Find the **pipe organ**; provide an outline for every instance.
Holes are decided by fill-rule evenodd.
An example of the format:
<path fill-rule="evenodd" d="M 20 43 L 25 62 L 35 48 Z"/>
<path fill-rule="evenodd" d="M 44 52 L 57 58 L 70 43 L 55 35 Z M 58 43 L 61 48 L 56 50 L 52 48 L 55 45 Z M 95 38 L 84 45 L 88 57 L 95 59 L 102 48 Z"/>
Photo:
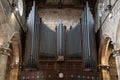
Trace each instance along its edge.
<path fill-rule="evenodd" d="M 39 16 L 37 10 L 35 6 L 35 1 L 32 8 L 32 9 L 30 12 L 29 16 L 27 21 L 28 29 L 26 37 L 26 44 L 24 64 L 22 73 L 21 78 L 21 80 L 25 80 L 29 78 L 29 80 L 99 80 L 99 76 L 97 71 L 96 56 L 95 38 L 94 29 L 94 23 L 92 15 L 89 8 L 88 4 L 87 2 L 81 18 L 81 22 L 79 21 L 77 25 L 74 27 L 68 30 L 65 27 L 62 23 L 62 22 L 56 27 L 56 31 L 53 31 L 46 26 L 41 20 L 40 22 Z M 64 59 L 63 61 L 59 61 L 58 62 L 57 57 L 60 56 L 64 57 Z M 90 69 L 88 71 L 84 70 L 86 69 Z M 30 69 L 33 68 L 35 69 Z"/>

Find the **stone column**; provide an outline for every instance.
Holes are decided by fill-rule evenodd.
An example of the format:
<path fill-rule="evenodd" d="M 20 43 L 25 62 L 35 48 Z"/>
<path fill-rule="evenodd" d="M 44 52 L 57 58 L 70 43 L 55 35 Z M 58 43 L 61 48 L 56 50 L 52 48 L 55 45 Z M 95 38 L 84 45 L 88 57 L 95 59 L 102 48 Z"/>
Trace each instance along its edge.
<path fill-rule="evenodd" d="M 11 66 L 10 74 L 9 79 L 10 80 L 19 80 L 20 67 L 19 63 L 15 62 L 17 63 L 13 63 Z"/>
<path fill-rule="evenodd" d="M 118 80 L 120 80 L 120 50 L 115 50 L 114 52 L 113 50 L 113 55 L 115 58 L 116 62 L 117 72 Z"/>
<path fill-rule="evenodd" d="M 0 47 L 0 80 L 5 80 L 6 73 L 7 63 L 8 56 L 10 55 L 10 49 L 2 47 Z"/>
<path fill-rule="evenodd" d="M 108 65 L 99 65 L 99 68 L 102 73 L 102 78 L 103 76 L 102 80 L 110 80 L 110 77 L 109 72 L 110 66 Z"/>
<path fill-rule="evenodd" d="M 21 48 L 20 43 L 19 34 L 15 34 L 12 38 L 12 60 L 10 66 L 11 66 L 10 73 L 9 80 L 19 80 L 20 72 L 20 53 L 21 51 L 20 46 Z"/>

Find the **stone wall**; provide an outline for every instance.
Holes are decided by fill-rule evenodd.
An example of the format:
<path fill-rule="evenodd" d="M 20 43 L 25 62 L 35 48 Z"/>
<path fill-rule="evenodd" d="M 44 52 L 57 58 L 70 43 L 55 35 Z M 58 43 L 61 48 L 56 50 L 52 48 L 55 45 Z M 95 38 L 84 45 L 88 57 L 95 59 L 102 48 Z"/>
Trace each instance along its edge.
<path fill-rule="evenodd" d="M 118 45 L 120 46 L 120 40 L 119 36 L 120 38 L 119 32 L 120 34 L 120 26 L 119 28 L 120 21 L 119 23 L 120 19 L 120 0 L 103 0 L 105 1 L 104 8 L 105 10 L 103 12 L 102 17 L 99 17 L 98 15 L 99 11 L 98 4 L 97 6 L 98 10 L 97 8 L 98 11 L 96 11 L 97 15 L 96 13 L 96 24 L 95 29 L 96 33 L 98 31 L 100 31 L 100 40 L 99 55 L 99 59 L 100 63 L 99 64 L 103 65 L 105 64 L 101 63 L 103 61 L 104 63 L 104 59 L 103 58 L 107 56 L 109 56 L 110 57 L 108 53 L 105 51 L 103 50 L 107 50 L 107 46 L 105 46 L 105 40 L 108 36 L 111 40 L 110 45 L 111 43 L 114 47 L 114 50 L 119 49 L 120 49 L 120 47 L 118 47 L 116 46 Z M 115 56 L 116 60 L 116 66 L 113 68 L 111 65 L 110 68 L 111 66 L 110 70 L 112 70 L 114 70 L 115 71 L 117 67 L 117 73 L 115 76 L 113 71 L 111 74 L 111 71 L 110 72 L 111 77 L 113 77 L 110 79 L 112 79 L 116 77 L 117 78 L 119 79 L 117 80 L 120 80 L 119 74 L 120 72 L 119 68 L 119 64 L 120 60 L 119 61 L 119 56 Z M 112 9 L 111 7 L 111 11 L 109 10 L 107 10 L 107 6 L 110 4 L 109 1 L 111 1 Z M 101 76 L 103 77 L 103 80 L 109 80 L 110 80 L 109 78 L 106 79 L 106 77 L 108 75 L 109 77 L 109 74 L 108 74 L 105 76 Z M 110 16 L 110 11 L 112 14 L 112 16 Z M 103 75 L 105 75 L 105 74 L 106 73 L 102 72 Z M 109 54 L 112 55 L 112 52 Z M 111 63 L 112 65 L 112 61 L 110 61 Z M 113 52 L 113 49 L 112 50 Z"/>
<path fill-rule="evenodd" d="M 18 11 L 15 10 L 15 6 L 14 8 L 12 5 L 13 2 L 9 2 L 9 0 L 5 0 L 0 0 L 0 50 L 1 54 L 0 52 L 0 80 L 8 80 L 5 78 L 8 78 L 7 74 L 8 76 L 9 72 L 14 78 L 10 79 L 11 76 L 9 76 L 9 80 L 17 80 L 18 76 L 18 71 L 11 71 L 14 69 L 9 70 L 11 67 L 12 69 L 11 65 L 12 63 L 10 61 L 12 60 L 8 59 L 8 56 L 10 56 L 9 58 L 13 59 L 14 61 L 15 62 L 16 62 L 13 57 L 15 56 L 12 56 L 16 54 L 15 53 L 11 53 L 10 51 L 10 53 L 6 51 L 5 50 L 6 49 L 8 49 L 9 51 L 10 47 L 10 43 L 14 44 L 13 43 L 13 41 L 11 41 L 12 38 L 17 32 L 18 34 L 19 35 L 22 29 L 25 30 L 26 21 L 25 18 L 25 10 L 23 11 L 23 15 L 20 15 Z M 6 54 L 6 53 L 8 54 L 8 53 L 12 55 L 7 55 Z M 21 49 L 19 52 L 18 50 L 18 55 L 20 51 L 21 53 Z M 9 61 L 10 64 L 9 65 L 7 64 Z M 15 3 L 16 5 L 17 7 L 17 3 Z M 5 51 L 1 52 L 2 50 L 3 50 Z M 10 0 L 10 1 L 14 1 L 12 0 Z M 16 44 L 15 47 L 17 47 Z M 21 48 L 21 46 L 18 47 Z M 16 51 L 16 49 L 13 50 Z M 19 62 L 18 60 L 17 62 Z"/>
<path fill-rule="evenodd" d="M 1 11 L 5 14 L 2 15 L 1 16 L 5 15 L 4 16 L 5 21 L 4 19 L 4 21 L 5 22 L 0 25 L 2 29 L 0 30 L 2 30 L 2 34 L 4 34 L 5 33 L 7 37 L 7 38 L 3 40 L 6 42 L 5 40 L 10 41 L 11 37 L 13 36 L 15 32 L 19 32 L 21 29 L 25 30 L 26 26 L 25 28 L 26 23 L 25 14 L 25 5 L 23 1 L 23 5 L 24 9 L 23 11 L 23 15 L 21 16 L 18 11 L 15 11 L 15 10 L 12 6 L 11 0 L 10 2 L 7 0 L 1 0 L 0 2 L 2 6 L 2 10 Z M 17 1 L 16 4 L 17 6 Z M 5 35 L 4 36 L 5 38 Z"/>
<path fill-rule="evenodd" d="M 120 5 L 119 7 L 120 3 L 120 0 L 111 0 L 111 4 L 113 8 L 112 9 L 112 16 L 110 19 L 109 15 L 109 11 L 107 10 L 104 11 L 102 16 L 100 19 L 100 16 L 99 18 L 97 14 L 97 18 L 98 24 L 96 24 L 96 33 L 99 28 L 101 31 L 101 43 L 103 41 L 105 37 L 110 37 L 113 44 L 117 43 L 116 42 L 116 36 L 119 22 L 120 18 Z M 105 10 L 107 8 L 107 4 L 108 6 L 109 4 L 108 0 L 104 0 L 108 2 L 105 2 Z M 100 20 L 101 18 L 101 22 L 100 24 Z"/>

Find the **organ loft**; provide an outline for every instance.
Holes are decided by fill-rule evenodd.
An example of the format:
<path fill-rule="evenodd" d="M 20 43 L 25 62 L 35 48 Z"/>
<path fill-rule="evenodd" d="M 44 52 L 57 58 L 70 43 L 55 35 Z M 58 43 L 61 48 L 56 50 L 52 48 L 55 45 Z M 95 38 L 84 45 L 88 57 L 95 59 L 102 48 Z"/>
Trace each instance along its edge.
<path fill-rule="evenodd" d="M 120 5 L 120 0 L 0 0 L 0 80 L 120 80 Z"/>

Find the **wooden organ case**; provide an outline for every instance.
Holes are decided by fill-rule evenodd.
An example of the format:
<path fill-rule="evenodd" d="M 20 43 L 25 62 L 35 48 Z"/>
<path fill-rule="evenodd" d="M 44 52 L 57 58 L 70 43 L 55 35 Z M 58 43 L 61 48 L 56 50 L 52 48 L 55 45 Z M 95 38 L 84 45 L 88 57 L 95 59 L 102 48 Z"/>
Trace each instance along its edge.
<path fill-rule="evenodd" d="M 96 52 L 95 41 L 94 33 L 93 28 L 93 24 L 94 24 L 93 20 L 92 15 L 88 6 L 88 3 L 86 3 L 86 6 L 83 12 L 81 20 L 73 29 L 67 30 L 66 30 L 65 26 L 63 26 L 62 22 L 57 26 L 56 31 L 53 31 L 48 28 L 39 18 L 39 16 L 37 10 L 35 6 L 35 1 L 32 8 L 32 9 L 30 12 L 27 23 L 28 25 L 28 29 L 26 37 L 26 44 L 24 64 L 21 75 L 21 80 L 99 80 L 99 74 L 97 70 Z"/>

